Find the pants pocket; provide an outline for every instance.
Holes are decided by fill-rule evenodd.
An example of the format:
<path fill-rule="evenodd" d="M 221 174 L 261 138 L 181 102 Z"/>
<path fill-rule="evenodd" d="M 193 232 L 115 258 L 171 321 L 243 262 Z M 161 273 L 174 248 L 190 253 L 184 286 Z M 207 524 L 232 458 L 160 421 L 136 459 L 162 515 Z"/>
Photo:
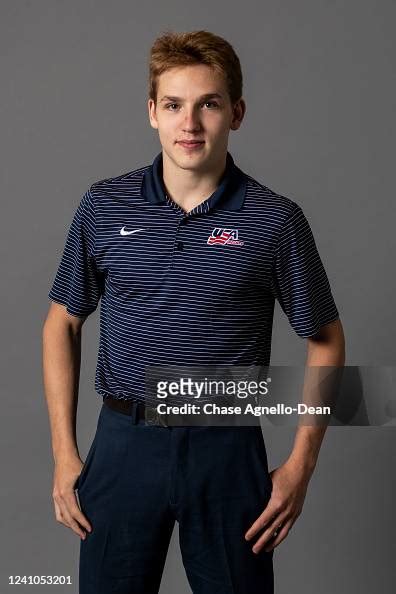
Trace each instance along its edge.
<path fill-rule="evenodd" d="M 103 407 L 102 407 L 97 421 L 97 425 L 95 434 L 93 440 L 89 449 L 84 463 L 80 473 L 76 480 L 74 487 L 74 490 L 80 490 L 87 477 L 88 472 L 93 460 L 97 444 L 98 435 L 99 429 L 102 423 Z"/>
<path fill-rule="evenodd" d="M 74 486 L 74 490 L 81 490 L 82 486 L 86 479 L 92 462 L 96 447 L 97 437 L 97 433 L 95 435 L 88 452 L 83 466 L 81 471 L 76 481 Z"/>
<path fill-rule="evenodd" d="M 77 478 L 76 482 L 74 484 L 74 491 L 81 491 L 82 487 L 86 480 L 91 466 L 93 461 L 97 443 L 98 439 L 98 433 L 102 418 L 102 411 L 99 416 L 95 434 L 90 447 L 83 466 L 80 473 Z"/>
<path fill-rule="evenodd" d="M 264 482 L 267 489 L 271 492 L 272 490 L 272 481 L 271 477 L 269 473 L 267 453 L 264 439 L 261 427 L 255 427 L 255 438 L 256 452 L 259 458 L 262 475 L 262 479 Z"/>

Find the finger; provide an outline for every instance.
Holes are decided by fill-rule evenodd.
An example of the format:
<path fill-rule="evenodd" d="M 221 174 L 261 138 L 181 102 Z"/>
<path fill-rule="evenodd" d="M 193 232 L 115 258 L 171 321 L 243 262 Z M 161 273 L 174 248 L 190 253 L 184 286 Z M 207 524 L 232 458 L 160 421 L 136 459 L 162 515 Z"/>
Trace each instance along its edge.
<path fill-rule="evenodd" d="M 60 508 L 57 502 L 57 501 L 54 500 L 55 514 L 57 519 L 61 517 Z"/>
<path fill-rule="evenodd" d="M 254 536 L 267 525 L 273 522 L 278 516 L 282 509 L 278 506 L 273 503 L 271 505 L 271 498 L 263 512 L 251 526 L 245 534 L 245 539 L 250 540 Z"/>
<path fill-rule="evenodd" d="M 60 506 L 59 505 L 55 500 L 54 502 L 55 510 L 55 514 L 56 520 L 66 526 L 67 526 L 64 521 Z"/>
<path fill-rule="evenodd" d="M 63 505 L 60 500 L 56 500 L 54 499 L 55 512 L 56 520 L 60 523 L 61 523 L 67 527 L 69 527 L 66 520 L 64 515 L 62 512 L 62 505 Z"/>
<path fill-rule="evenodd" d="M 76 496 L 74 494 L 74 501 L 72 505 L 69 509 L 71 515 L 74 519 L 78 521 L 79 524 L 89 532 L 92 532 L 92 527 L 86 517 L 82 512 L 79 506 L 78 505 Z"/>
<path fill-rule="evenodd" d="M 86 536 L 86 534 L 84 530 L 82 530 L 80 526 L 70 513 L 66 506 L 62 509 L 62 512 L 68 527 L 70 528 L 79 536 L 84 540 L 85 540 Z"/>
<path fill-rule="evenodd" d="M 277 530 L 279 530 L 279 527 L 282 526 L 282 530 L 284 524 L 288 521 L 288 517 L 285 515 L 281 515 L 276 518 L 274 522 L 271 523 L 255 543 L 251 550 L 255 553 L 258 553 L 264 546 L 269 545 L 273 539 L 277 537 Z M 276 536 L 273 536 L 275 532 Z"/>
<path fill-rule="evenodd" d="M 267 552 L 271 551 L 279 545 L 286 537 L 290 531 L 291 528 L 293 523 L 289 520 L 282 528 L 278 534 L 273 541 L 273 542 L 266 546 L 264 550 Z"/>
<path fill-rule="evenodd" d="M 84 517 L 81 513 L 77 505 L 76 498 L 74 491 L 72 491 L 66 495 L 56 497 L 56 501 L 59 507 L 61 522 L 71 529 L 82 538 L 85 539 L 86 533 L 81 528 L 77 522 L 74 518 L 74 513 L 80 514 Z"/>

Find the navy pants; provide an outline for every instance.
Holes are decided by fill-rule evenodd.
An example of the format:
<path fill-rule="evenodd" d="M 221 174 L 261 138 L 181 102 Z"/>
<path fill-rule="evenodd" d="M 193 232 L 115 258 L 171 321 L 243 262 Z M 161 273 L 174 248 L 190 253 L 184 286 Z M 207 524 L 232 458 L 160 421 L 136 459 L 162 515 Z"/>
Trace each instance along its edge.
<path fill-rule="evenodd" d="M 179 522 L 179 540 L 183 563 L 193 594 L 273 594 L 273 552 L 252 553 L 254 540 L 246 542 L 243 535 L 265 508 L 271 494 L 272 483 L 268 472 L 266 451 L 260 427 L 166 427 L 146 424 L 144 420 L 133 422 L 132 417 L 103 405 L 99 417 L 96 432 L 81 473 L 76 484 L 81 509 L 91 524 L 93 531 L 80 541 L 79 594 L 153 594 L 158 592 L 168 548 L 175 521 Z"/>

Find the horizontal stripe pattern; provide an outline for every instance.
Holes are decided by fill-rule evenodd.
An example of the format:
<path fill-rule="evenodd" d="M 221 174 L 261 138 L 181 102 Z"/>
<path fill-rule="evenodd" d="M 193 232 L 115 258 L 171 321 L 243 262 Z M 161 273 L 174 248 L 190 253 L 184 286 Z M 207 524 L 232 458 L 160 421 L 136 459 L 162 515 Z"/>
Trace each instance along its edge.
<path fill-rule="evenodd" d="M 303 338 L 316 334 L 321 327 L 339 317 L 326 274 L 308 222 L 300 206 L 288 198 L 276 193 L 246 174 L 246 194 L 241 208 L 227 208 L 224 200 L 213 206 L 209 198 L 187 214 L 167 195 L 165 201 L 150 202 L 141 195 L 142 180 L 152 170 L 147 166 L 116 177 L 101 180 L 92 185 L 82 198 L 71 223 L 58 269 L 48 297 L 65 306 L 70 314 L 81 317 L 89 316 L 100 304 L 100 337 L 94 389 L 101 395 L 144 400 L 146 367 L 150 365 L 269 365 L 274 305 L 276 298 L 296 333 Z M 208 239 L 215 229 L 235 230 L 242 245 L 208 245 Z M 135 233 L 122 236 L 121 228 Z"/>

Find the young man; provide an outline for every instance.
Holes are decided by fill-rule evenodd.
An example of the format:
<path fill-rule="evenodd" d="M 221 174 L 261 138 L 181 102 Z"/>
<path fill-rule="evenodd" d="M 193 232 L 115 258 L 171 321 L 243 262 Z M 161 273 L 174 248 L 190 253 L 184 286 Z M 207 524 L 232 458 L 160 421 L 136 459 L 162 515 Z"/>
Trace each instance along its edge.
<path fill-rule="evenodd" d="M 151 165 L 94 183 L 83 197 L 72 221 L 62 259 L 49 296 L 53 302 L 43 328 L 44 383 L 50 418 L 55 464 L 53 495 L 56 519 L 80 536 L 80 594 L 157 593 L 174 523 L 178 520 L 182 558 L 192 590 L 201 593 L 273 593 L 273 550 L 286 536 L 301 511 L 325 429 L 318 427 L 299 427 L 291 454 L 284 464 L 270 473 L 260 427 L 169 427 L 145 424 L 145 368 L 150 365 L 269 365 L 274 302 L 277 298 L 297 335 L 308 339 L 308 366 L 342 366 L 344 362 L 344 338 L 339 315 L 308 222 L 297 203 L 274 192 L 239 169 L 227 149 L 230 130 L 238 130 L 245 114 L 240 63 L 230 43 L 204 30 L 181 34 L 167 33 L 155 41 L 151 53 L 148 109 L 151 126 L 158 130 L 162 150 Z M 103 403 L 94 440 L 83 465 L 76 442 L 76 416 L 82 325 L 100 301 L 100 340 L 95 385 Z"/>

